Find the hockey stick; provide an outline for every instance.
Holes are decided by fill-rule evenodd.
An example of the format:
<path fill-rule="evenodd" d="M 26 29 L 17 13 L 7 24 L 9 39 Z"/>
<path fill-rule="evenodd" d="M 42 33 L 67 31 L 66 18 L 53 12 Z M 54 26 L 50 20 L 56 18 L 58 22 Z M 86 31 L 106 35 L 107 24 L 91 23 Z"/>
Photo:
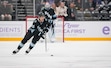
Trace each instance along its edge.
<path fill-rule="evenodd" d="M 47 53 L 47 41 L 46 32 L 45 35 L 45 50 Z"/>

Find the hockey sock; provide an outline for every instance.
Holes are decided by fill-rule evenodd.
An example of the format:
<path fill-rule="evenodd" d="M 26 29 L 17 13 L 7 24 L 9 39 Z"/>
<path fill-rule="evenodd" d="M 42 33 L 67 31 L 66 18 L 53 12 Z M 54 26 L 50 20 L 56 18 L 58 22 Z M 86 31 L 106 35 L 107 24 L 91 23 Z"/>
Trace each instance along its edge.
<path fill-rule="evenodd" d="M 27 55 L 29 53 L 34 46 L 36 44 L 31 43 L 29 47 L 26 51 Z"/>
<path fill-rule="evenodd" d="M 33 43 L 31 43 L 29 47 L 29 49 L 32 49 L 33 48 L 35 44 Z"/>
<path fill-rule="evenodd" d="M 24 45 L 23 43 L 20 43 L 18 47 L 16 48 L 20 50 Z"/>

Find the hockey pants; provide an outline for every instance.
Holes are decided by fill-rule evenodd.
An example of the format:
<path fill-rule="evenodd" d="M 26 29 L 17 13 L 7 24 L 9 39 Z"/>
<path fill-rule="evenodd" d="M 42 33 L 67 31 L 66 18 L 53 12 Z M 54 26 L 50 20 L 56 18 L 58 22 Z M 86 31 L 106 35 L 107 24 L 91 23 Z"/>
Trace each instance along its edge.
<path fill-rule="evenodd" d="M 28 40 L 32 37 L 34 37 L 32 39 L 32 43 L 31 41 L 29 48 L 32 49 L 36 43 L 38 41 L 40 41 L 38 40 L 42 37 L 38 36 L 38 33 L 36 32 L 32 33 L 29 31 L 28 31 L 25 36 L 21 42 L 18 47 L 18 49 L 21 49 Z"/>

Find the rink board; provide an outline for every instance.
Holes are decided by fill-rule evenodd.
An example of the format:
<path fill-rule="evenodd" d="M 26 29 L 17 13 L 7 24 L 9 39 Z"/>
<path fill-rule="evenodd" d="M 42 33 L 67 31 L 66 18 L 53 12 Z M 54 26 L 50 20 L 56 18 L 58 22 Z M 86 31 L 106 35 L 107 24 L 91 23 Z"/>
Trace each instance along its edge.
<path fill-rule="evenodd" d="M 64 28 L 65 40 L 69 41 L 68 40 L 80 41 L 84 40 L 82 41 L 91 41 L 89 40 L 93 41 L 92 40 L 98 41 L 102 41 L 103 39 L 103 41 L 107 40 L 111 40 L 111 22 L 109 21 L 67 21 L 66 23 L 65 21 Z"/>
<path fill-rule="evenodd" d="M 111 41 L 111 22 L 109 21 L 65 21 L 64 24 L 64 40 L 67 41 L 94 41 L 92 40 L 97 41 Z M 25 34 L 27 29 L 26 30 L 26 25 L 25 21 L 15 21 L 17 22 L 13 21 L 0 21 L 0 41 L 18 41 L 22 40 Z"/>

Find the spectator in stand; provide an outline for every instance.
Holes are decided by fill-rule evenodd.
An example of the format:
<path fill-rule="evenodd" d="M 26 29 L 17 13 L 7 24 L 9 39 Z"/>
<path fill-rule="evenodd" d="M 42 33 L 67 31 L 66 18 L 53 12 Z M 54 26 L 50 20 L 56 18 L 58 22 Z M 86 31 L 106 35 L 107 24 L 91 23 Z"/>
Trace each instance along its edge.
<path fill-rule="evenodd" d="M 74 21 L 75 20 L 77 16 L 76 17 L 77 11 L 78 10 L 76 10 L 74 2 L 71 2 L 73 3 L 69 3 L 71 4 L 69 5 L 67 13 L 68 13 L 68 21 Z"/>
<path fill-rule="evenodd" d="M 92 6 L 94 9 L 94 10 L 98 8 L 100 5 L 102 0 L 93 0 L 93 2 Z"/>
<path fill-rule="evenodd" d="M 51 6 L 54 10 L 55 14 L 57 14 L 57 7 L 55 3 L 54 2 Z"/>
<path fill-rule="evenodd" d="M 77 0 L 76 3 L 76 8 L 77 10 L 81 10 L 82 11 L 83 10 L 82 5 L 82 1 L 81 0 Z"/>
<path fill-rule="evenodd" d="M 54 2 L 58 8 L 59 4 L 60 6 L 60 0 L 55 0 Z"/>
<path fill-rule="evenodd" d="M 59 16 L 64 17 L 65 20 L 67 20 L 67 15 L 68 17 L 67 11 L 67 7 L 66 7 L 64 2 L 60 2 L 60 6 L 57 8 L 57 12 L 56 15 Z"/>
<path fill-rule="evenodd" d="M 62 0 L 60 1 L 65 2 L 65 6 L 69 7 L 67 6 L 69 6 L 71 2 L 75 2 L 75 0 Z"/>
<path fill-rule="evenodd" d="M 66 0 L 62 0 L 59 2 L 64 2 L 66 4 L 64 5 L 68 7 L 69 4 L 67 3 L 70 2 Z"/>
<path fill-rule="evenodd" d="M 1 5 L 0 11 L 1 10 L 2 10 L 1 12 L 1 16 L 0 14 L 1 17 L 1 20 L 12 20 L 12 15 L 13 9 L 11 4 L 8 4 L 8 1 L 3 1 Z"/>
<path fill-rule="evenodd" d="M 35 1 L 35 6 L 36 4 L 35 9 L 36 7 L 35 12 L 36 10 L 36 15 L 38 15 L 38 14 L 45 5 L 46 1 L 36 0 Z"/>
<path fill-rule="evenodd" d="M 84 9 L 85 11 L 88 10 L 89 11 L 93 11 L 94 9 L 93 4 L 93 0 L 88 0 L 85 5 Z"/>

